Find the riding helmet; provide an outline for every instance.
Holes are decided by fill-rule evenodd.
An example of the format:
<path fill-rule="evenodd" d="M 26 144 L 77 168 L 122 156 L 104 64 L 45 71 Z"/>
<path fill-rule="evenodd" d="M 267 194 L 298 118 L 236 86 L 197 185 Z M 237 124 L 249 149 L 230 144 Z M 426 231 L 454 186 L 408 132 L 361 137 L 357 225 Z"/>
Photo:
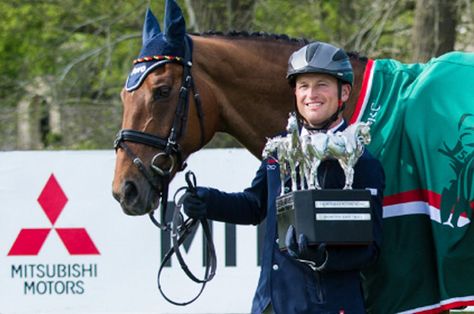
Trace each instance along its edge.
<path fill-rule="evenodd" d="M 349 83 L 352 87 L 353 79 L 353 73 L 351 64 L 348 56 L 344 51 L 344 50 L 323 42 L 312 42 L 299 49 L 290 56 L 288 63 L 287 78 L 290 84 L 294 87 L 296 76 L 305 73 L 323 73 L 328 74 L 340 80 L 344 83 Z"/>

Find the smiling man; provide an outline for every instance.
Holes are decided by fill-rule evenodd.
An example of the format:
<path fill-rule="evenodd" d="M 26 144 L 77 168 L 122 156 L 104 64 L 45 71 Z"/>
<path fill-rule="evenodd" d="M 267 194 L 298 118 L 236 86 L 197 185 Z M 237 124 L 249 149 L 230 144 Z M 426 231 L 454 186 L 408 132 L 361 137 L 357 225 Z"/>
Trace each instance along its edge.
<path fill-rule="evenodd" d="M 297 234 L 293 226 L 289 227 L 285 239 L 278 239 L 276 209 L 276 198 L 281 194 L 280 173 L 273 157 L 263 160 L 250 187 L 239 193 L 228 193 L 211 188 L 197 187 L 196 192 L 185 199 L 183 204 L 185 213 L 190 217 L 203 218 L 237 224 L 259 224 L 265 219 L 266 227 L 261 264 L 262 268 L 251 311 L 252 314 L 271 313 L 283 314 L 350 313 L 360 314 L 365 313 L 363 296 L 360 279 L 360 270 L 376 260 L 380 252 L 382 220 L 382 201 L 385 179 L 382 165 L 365 150 L 355 166 L 353 189 L 370 189 L 373 208 L 373 242 L 365 245 L 342 246 L 326 245 L 325 243 L 309 244 L 305 234 Z M 347 125 L 342 117 L 345 102 L 350 95 L 353 78 L 352 68 L 347 55 L 343 50 L 325 43 L 313 42 L 293 53 L 289 60 L 287 76 L 290 84 L 294 89 L 297 114 L 302 135 L 330 130 L 337 131 L 345 129 Z M 346 177 L 336 159 L 321 161 L 318 173 L 318 180 L 323 189 L 343 189 Z M 285 242 L 287 249 L 280 250 L 278 241 Z M 285 189 L 293 185 L 290 178 L 285 183 Z"/>
<path fill-rule="evenodd" d="M 347 55 L 343 50 L 326 43 L 315 42 L 309 44 L 292 54 L 289 60 L 287 78 L 295 93 L 297 111 L 307 130 L 319 130 L 323 131 L 338 126 L 342 123 L 342 114 L 345 104 L 349 97 L 353 80 L 353 73 L 351 64 Z"/>
<path fill-rule="evenodd" d="M 337 79 L 327 74 L 307 73 L 299 76 L 296 80 L 295 93 L 298 111 L 310 128 L 315 129 L 319 129 L 330 128 L 339 124 L 342 122 L 342 117 L 340 114 L 342 105 L 349 97 L 351 86 L 350 84 L 344 84 L 340 86 Z M 341 88 L 341 98 L 338 98 L 338 88 Z"/>

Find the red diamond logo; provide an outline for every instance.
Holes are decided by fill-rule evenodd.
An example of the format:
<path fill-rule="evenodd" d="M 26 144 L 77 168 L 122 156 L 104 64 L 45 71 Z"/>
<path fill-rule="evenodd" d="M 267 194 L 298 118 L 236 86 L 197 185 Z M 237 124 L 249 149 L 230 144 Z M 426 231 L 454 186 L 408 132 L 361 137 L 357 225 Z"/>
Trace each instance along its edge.
<path fill-rule="evenodd" d="M 56 179 L 53 173 L 51 175 L 43 189 L 38 198 L 38 202 L 53 225 L 54 225 L 56 221 L 66 204 L 68 200 L 65 194 Z"/>
<path fill-rule="evenodd" d="M 98 249 L 97 249 L 85 228 L 57 228 L 56 230 L 63 243 L 68 251 L 72 255 L 98 255 L 99 253 Z"/>
<path fill-rule="evenodd" d="M 38 198 L 38 202 L 52 224 L 51 228 L 29 228 L 21 229 L 8 254 L 9 256 L 22 255 L 38 255 L 51 230 L 55 229 L 70 255 L 98 255 L 100 254 L 94 243 L 87 232 L 85 228 L 55 228 L 55 224 L 58 218 L 68 201 L 67 197 L 53 174 L 52 173 Z"/>
<path fill-rule="evenodd" d="M 37 255 L 46 239 L 51 229 L 49 227 L 44 229 L 22 229 L 19 234 L 17 238 L 9 252 L 8 255 Z"/>

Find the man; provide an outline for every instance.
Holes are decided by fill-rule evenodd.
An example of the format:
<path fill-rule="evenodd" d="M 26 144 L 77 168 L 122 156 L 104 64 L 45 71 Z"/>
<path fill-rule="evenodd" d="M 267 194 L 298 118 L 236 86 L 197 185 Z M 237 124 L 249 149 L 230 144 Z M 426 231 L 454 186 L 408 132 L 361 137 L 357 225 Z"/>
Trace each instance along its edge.
<path fill-rule="evenodd" d="M 253 300 L 252 313 L 365 313 L 359 270 L 369 265 L 377 258 L 381 241 L 382 200 L 384 185 L 384 174 L 380 163 L 365 150 L 355 167 L 354 189 L 370 189 L 372 193 L 374 242 L 368 246 L 336 247 L 327 246 L 323 243 L 315 247 L 308 245 L 306 237 L 302 234 L 297 236 L 293 228 L 289 227 L 286 239 L 277 239 L 276 205 L 275 200 L 281 190 L 279 171 L 278 167 L 266 167 L 274 160 L 264 160 L 261 165 L 250 187 L 239 193 L 227 193 L 210 188 L 198 187 L 197 193 L 184 201 L 184 210 L 189 217 L 204 218 L 238 224 L 258 224 L 266 217 L 266 227 L 259 283 Z M 347 125 L 342 118 L 344 103 L 349 97 L 353 78 L 352 70 L 347 54 L 342 50 L 325 43 L 313 42 L 293 53 L 289 60 L 287 78 L 294 89 L 297 114 L 302 125 L 301 133 L 308 133 L 343 130 Z M 345 182 L 343 171 L 335 159 L 321 162 L 318 173 L 318 178 L 322 188 L 341 189 Z M 287 252 L 280 251 L 278 241 L 285 241 L 288 248 Z M 299 260 L 308 260 L 312 262 L 312 268 Z M 287 186 L 292 186 L 288 179 Z"/>

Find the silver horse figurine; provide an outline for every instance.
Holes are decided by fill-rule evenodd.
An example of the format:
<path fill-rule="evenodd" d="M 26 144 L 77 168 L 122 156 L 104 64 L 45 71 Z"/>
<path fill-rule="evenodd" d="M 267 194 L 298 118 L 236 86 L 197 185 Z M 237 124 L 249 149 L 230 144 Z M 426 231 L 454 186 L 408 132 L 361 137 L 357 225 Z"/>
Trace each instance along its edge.
<path fill-rule="evenodd" d="M 296 115 L 293 111 L 289 116 L 287 127 L 286 129 L 288 133 L 287 137 L 289 141 L 288 150 L 289 148 L 289 160 L 290 174 L 292 182 L 292 191 L 297 191 L 297 166 L 299 169 L 299 176 L 301 180 L 301 187 L 303 187 L 303 179 L 305 176 L 305 165 L 304 161 L 305 157 L 302 147 L 301 139 L 299 135 L 298 123 Z"/>
<path fill-rule="evenodd" d="M 328 150 L 327 150 L 329 138 L 328 134 L 324 133 L 316 133 L 318 134 L 309 135 L 309 134 L 302 137 L 302 147 L 304 155 L 305 173 L 306 182 L 308 183 L 308 189 L 321 189 L 318 179 L 318 168 L 321 162 L 328 157 Z"/>
<path fill-rule="evenodd" d="M 289 152 L 288 146 L 289 142 L 286 138 L 281 136 L 279 136 L 272 138 L 268 138 L 265 146 L 262 152 L 262 159 L 273 158 L 278 161 L 280 169 L 280 178 L 282 190 L 281 193 L 282 195 L 284 192 L 284 184 L 287 171 L 286 166 L 288 164 Z M 276 154 L 276 158 L 272 155 L 275 153 Z"/>
<path fill-rule="evenodd" d="M 292 191 L 297 191 L 297 168 L 299 165 L 300 178 L 304 178 L 305 169 L 304 166 L 304 155 L 299 134 L 297 117 L 294 113 L 290 113 L 286 129 L 287 131 L 287 136 L 278 136 L 267 140 L 267 142 L 263 150 L 262 155 L 264 159 L 271 157 L 273 153 L 276 153 L 280 168 L 280 177 L 282 188 L 282 195 L 284 192 L 284 183 L 286 175 L 289 173 L 292 181 Z"/>
<path fill-rule="evenodd" d="M 337 159 L 343 170 L 345 175 L 345 184 L 344 189 L 351 189 L 354 176 L 354 167 L 364 150 L 365 146 L 371 142 L 370 129 L 370 124 L 361 122 L 359 123 L 353 124 L 348 127 L 342 132 L 337 132 L 331 136 L 329 138 L 327 147 L 328 155 Z"/>
<path fill-rule="evenodd" d="M 310 189 L 321 189 L 318 179 L 318 168 L 321 162 L 326 159 L 331 158 L 337 159 L 343 169 L 345 176 L 345 184 L 344 189 L 351 189 L 354 176 L 354 167 L 357 161 L 362 154 L 366 145 L 370 143 L 370 124 L 361 122 L 351 125 L 341 132 L 332 133 L 331 131 L 325 133 L 321 133 L 300 137 L 299 134 L 297 117 L 294 113 L 290 113 L 288 120 L 286 136 L 278 136 L 267 140 L 267 142 L 262 153 L 263 158 L 274 158 L 272 154 L 276 153 L 280 169 L 280 176 L 282 191 L 282 195 L 284 192 L 284 184 L 287 173 L 291 176 L 292 184 L 291 191 L 297 191 L 297 171 L 299 171 L 300 178 L 305 179 Z"/>

